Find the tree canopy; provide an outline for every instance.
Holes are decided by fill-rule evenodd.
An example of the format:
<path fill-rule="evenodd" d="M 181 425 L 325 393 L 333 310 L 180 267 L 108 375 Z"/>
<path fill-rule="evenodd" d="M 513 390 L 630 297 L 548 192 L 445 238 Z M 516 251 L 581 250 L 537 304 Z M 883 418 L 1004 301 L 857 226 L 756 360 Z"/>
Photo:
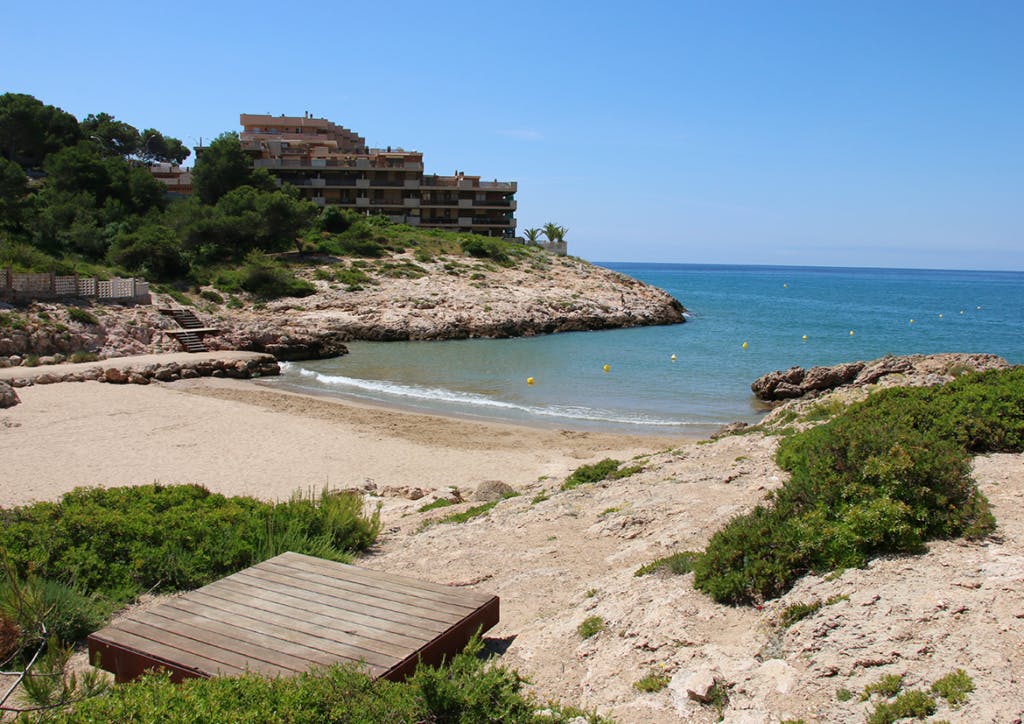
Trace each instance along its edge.
<path fill-rule="evenodd" d="M 82 134 L 75 117 L 59 108 L 47 105 L 27 94 L 7 93 L 0 95 L 0 153 L 5 159 L 17 163 L 24 169 L 39 168 L 48 154 L 77 143 Z"/>

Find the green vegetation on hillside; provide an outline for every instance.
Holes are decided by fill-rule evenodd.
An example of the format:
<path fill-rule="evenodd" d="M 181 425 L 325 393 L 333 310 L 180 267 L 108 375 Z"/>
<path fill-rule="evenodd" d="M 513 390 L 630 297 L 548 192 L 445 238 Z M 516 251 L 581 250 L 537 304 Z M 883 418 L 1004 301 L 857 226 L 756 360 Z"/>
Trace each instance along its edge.
<path fill-rule="evenodd" d="M 235 133 L 224 133 L 211 142 L 196 161 L 193 174 L 194 193 L 188 198 L 168 199 L 164 186 L 149 173 L 147 165 L 156 161 L 180 162 L 189 153 L 178 141 L 152 129 L 140 130 L 103 112 L 82 120 L 25 94 L 0 94 L 0 267 L 11 265 L 18 271 L 49 271 L 98 275 L 133 274 L 180 287 L 213 284 L 228 292 L 246 291 L 261 299 L 312 294 L 313 285 L 297 278 L 291 265 L 271 256 L 293 250 L 300 254 L 336 257 L 379 259 L 410 250 L 421 263 L 442 255 L 465 256 L 477 264 L 510 266 L 545 255 L 537 248 L 468 233 L 420 229 L 334 207 L 319 209 L 288 184 L 281 185 L 264 169 L 255 169 Z M 392 276 L 416 276 L 426 272 L 407 262 L 379 271 Z M 360 288 L 363 282 L 344 281 L 349 288 Z M 312 264 L 301 256 L 294 262 Z"/>
<path fill-rule="evenodd" d="M 714 535 L 694 564 L 694 585 L 720 602 L 735 604 L 751 603 L 783 595 L 802 574 L 862 566 L 872 557 L 891 553 L 921 553 L 927 540 L 961 537 L 980 538 L 993 531 L 995 523 L 986 499 L 969 475 L 971 454 L 1024 450 L 1024 367 L 965 376 L 941 387 L 887 389 L 851 406 L 826 423 L 782 440 L 776 457 L 779 463 L 792 477 L 762 505 L 734 519 Z"/>

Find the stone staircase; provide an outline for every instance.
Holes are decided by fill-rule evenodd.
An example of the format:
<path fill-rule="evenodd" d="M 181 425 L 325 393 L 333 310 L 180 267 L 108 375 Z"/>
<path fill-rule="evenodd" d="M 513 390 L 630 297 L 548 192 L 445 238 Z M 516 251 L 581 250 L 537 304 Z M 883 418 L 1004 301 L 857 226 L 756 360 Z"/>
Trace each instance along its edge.
<path fill-rule="evenodd" d="M 181 329 L 175 330 L 167 330 L 167 334 L 175 338 L 187 352 L 193 353 L 210 351 L 201 338 L 206 334 L 214 333 L 219 331 L 213 328 L 204 327 L 193 311 L 184 307 L 164 307 L 157 309 L 160 313 L 173 318 Z"/>

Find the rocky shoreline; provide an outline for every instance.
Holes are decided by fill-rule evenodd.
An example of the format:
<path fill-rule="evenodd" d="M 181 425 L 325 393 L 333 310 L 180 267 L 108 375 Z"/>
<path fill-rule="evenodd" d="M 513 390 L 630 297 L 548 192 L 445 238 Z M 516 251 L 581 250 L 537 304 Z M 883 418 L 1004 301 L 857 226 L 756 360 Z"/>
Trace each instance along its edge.
<path fill-rule="evenodd" d="M 571 258 L 546 257 L 543 264 L 507 268 L 464 257 L 440 257 L 430 262 L 414 261 L 411 255 L 397 255 L 373 268 L 358 267 L 371 281 L 354 285 L 337 282 L 337 265 L 310 266 L 302 272 L 316 287 L 316 294 L 303 298 L 285 298 L 261 303 L 244 295 L 230 296 L 206 286 L 189 300 L 203 325 L 219 331 L 204 338 L 209 349 L 266 352 L 282 360 L 313 359 L 345 355 L 347 341 L 443 340 L 482 337 L 506 337 L 639 326 L 683 323 L 685 308 L 669 294 L 624 275 Z M 158 306 L 179 306 L 182 301 L 155 293 L 152 306 L 91 305 L 81 301 L 89 315 L 74 314 L 66 304 L 36 303 L 24 307 L 0 306 L 0 366 L 21 364 L 27 356 L 50 357 L 84 351 L 105 358 L 181 351 L 180 344 L 167 332 L 178 328 L 175 321 L 158 313 Z"/>

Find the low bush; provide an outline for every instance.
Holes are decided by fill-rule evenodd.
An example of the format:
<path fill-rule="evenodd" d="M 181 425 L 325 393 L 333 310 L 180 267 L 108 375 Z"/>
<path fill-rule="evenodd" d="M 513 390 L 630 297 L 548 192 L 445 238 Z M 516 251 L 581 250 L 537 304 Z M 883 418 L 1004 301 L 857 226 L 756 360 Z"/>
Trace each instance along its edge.
<path fill-rule="evenodd" d="M 658 559 L 642 566 L 633 574 L 638 577 L 660 572 L 670 573 L 676 575 L 684 575 L 692 571 L 695 562 L 701 554 L 699 551 L 684 551 Z"/>
<path fill-rule="evenodd" d="M 821 601 L 815 601 L 810 603 L 798 603 L 790 605 L 783 610 L 780 619 L 780 624 L 782 628 L 787 628 L 820 610 L 823 605 Z"/>
<path fill-rule="evenodd" d="M 249 674 L 238 678 L 189 679 L 174 685 L 166 674 L 150 674 L 133 683 L 118 686 L 103 695 L 78 703 L 71 709 L 51 715 L 53 723 L 88 722 L 161 722 L 345 722 L 353 724 L 375 724 L 382 722 L 568 722 L 583 714 L 585 720 L 596 721 L 594 716 L 568 708 L 536 702 L 522 691 L 525 681 L 514 671 L 478 657 L 483 645 L 475 638 L 465 651 L 440 668 L 422 666 L 404 683 L 372 679 L 355 667 L 336 666 L 287 678 L 268 679 Z"/>
<path fill-rule="evenodd" d="M 912 690 L 900 695 L 892 702 L 882 701 L 877 703 L 874 709 L 867 717 L 866 724 L 890 724 L 902 719 L 924 719 L 936 712 L 936 703 L 934 698 L 919 690 Z"/>
<path fill-rule="evenodd" d="M 974 691 L 974 683 L 971 677 L 962 669 L 957 670 L 939 679 L 932 684 L 931 691 L 946 700 L 953 709 L 957 709 L 967 701 L 968 694 Z"/>
<path fill-rule="evenodd" d="M 966 375 L 940 388 L 900 388 L 883 390 L 841 412 L 821 426 L 792 435 L 781 442 L 776 460 L 792 475 L 762 506 L 734 519 L 714 535 L 695 567 L 695 586 L 722 603 L 748 604 L 783 594 L 802 574 L 862 566 L 873 557 L 881 554 L 921 552 L 926 540 L 958 537 L 979 538 L 995 529 L 987 501 L 969 475 L 969 455 L 985 451 L 1018 451 L 1024 449 L 1024 367 L 1009 370 Z"/>
<path fill-rule="evenodd" d="M 93 314 L 86 310 L 79 307 L 69 306 L 67 309 L 69 318 L 73 321 L 83 324 L 91 325 L 95 326 L 99 324 L 99 320 Z"/>
<path fill-rule="evenodd" d="M 206 300 L 218 304 L 223 304 L 224 300 L 223 296 L 214 290 L 210 289 L 205 289 L 200 292 L 200 296 Z"/>
<path fill-rule="evenodd" d="M 655 693 L 666 688 L 671 681 L 671 677 L 664 673 L 658 672 L 652 672 L 633 683 L 633 688 L 639 691 L 647 693 Z"/>
<path fill-rule="evenodd" d="M 461 247 L 464 254 L 478 258 L 487 258 L 500 263 L 509 262 L 509 256 L 507 252 L 508 243 L 500 240 L 487 237 L 477 236 L 472 236 L 461 241 Z"/>
<path fill-rule="evenodd" d="M 68 361 L 72 363 L 84 363 L 97 361 L 99 358 L 98 354 L 88 351 L 80 350 L 75 352 L 70 356 Z"/>
<path fill-rule="evenodd" d="M 581 466 L 568 476 L 561 487 L 562 490 L 568 490 L 586 484 L 599 482 L 616 477 L 622 463 L 618 460 L 607 458 L 593 464 Z"/>
<path fill-rule="evenodd" d="M 216 283 L 218 287 L 229 292 L 243 290 L 263 300 L 273 299 L 286 296 L 295 297 L 304 297 L 315 293 L 316 289 L 310 282 L 300 279 L 282 265 L 260 252 L 253 252 L 247 256 L 244 264 L 237 269 L 223 271 L 217 276 Z"/>
<path fill-rule="evenodd" d="M 605 620 L 599 616 L 590 616 L 583 620 L 577 628 L 577 633 L 584 639 L 589 639 L 607 628 Z"/>
<path fill-rule="evenodd" d="M 350 552 L 368 548 L 380 530 L 379 515 L 364 515 L 360 496 L 349 494 L 297 495 L 285 503 L 272 504 L 245 497 L 228 498 L 195 485 L 152 485 L 106 489 L 81 487 L 63 496 L 59 503 L 44 502 L 0 511 L 0 549 L 7 550 L 13 571 L 23 582 L 34 576 L 85 592 L 107 607 L 128 601 L 141 592 L 159 586 L 164 592 L 198 587 L 286 550 L 346 561 Z"/>

